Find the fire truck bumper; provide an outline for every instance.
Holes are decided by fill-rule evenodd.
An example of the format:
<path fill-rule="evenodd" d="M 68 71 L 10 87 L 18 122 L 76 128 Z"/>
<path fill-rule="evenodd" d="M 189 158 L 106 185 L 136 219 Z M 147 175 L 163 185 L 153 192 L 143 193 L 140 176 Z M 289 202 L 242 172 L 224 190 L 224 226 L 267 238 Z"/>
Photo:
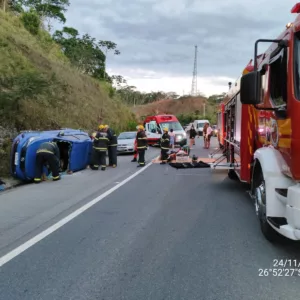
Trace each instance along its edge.
<path fill-rule="evenodd" d="M 295 240 L 300 240 L 300 184 L 298 184 L 288 188 L 288 196 L 286 200 L 286 218 L 287 224 L 285 225 L 280 226 L 279 228 L 275 228 L 279 233 L 290 239 Z"/>
<path fill-rule="evenodd" d="M 292 227 L 294 229 L 294 233 L 297 240 L 300 240 L 300 184 L 298 184 L 288 188 L 288 193 L 286 209 L 286 217 L 288 225 Z"/>

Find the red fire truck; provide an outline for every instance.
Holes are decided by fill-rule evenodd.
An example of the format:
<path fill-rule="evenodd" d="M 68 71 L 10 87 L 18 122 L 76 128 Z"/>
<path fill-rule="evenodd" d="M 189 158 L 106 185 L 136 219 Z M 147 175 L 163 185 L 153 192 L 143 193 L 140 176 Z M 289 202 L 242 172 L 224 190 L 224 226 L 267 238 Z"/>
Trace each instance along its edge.
<path fill-rule="evenodd" d="M 257 40 L 255 44 L 254 59 L 253 66 L 251 61 L 244 70 L 243 74 L 231 88 L 227 94 L 222 104 L 224 108 L 223 113 L 224 123 L 224 139 L 222 152 L 212 165 L 212 168 L 227 168 L 230 179 L 237 179 L 250 185 L 250 194 L 254 201 L 256 213 L 259 220 L 261 229 L 266 238 L 271 241 L 276 241 L 280 235 L 293 240 L 300 240 L 300 15 L 298 15 L 294 23 L 289 23 L 281 35 L 276 40 L 263 39 Z M 258 43 L 270 43 L 271 45 L 265 53 L 257 55 Z M 300 14 L 300 2 L 292 8 L 292 13 Z"/>

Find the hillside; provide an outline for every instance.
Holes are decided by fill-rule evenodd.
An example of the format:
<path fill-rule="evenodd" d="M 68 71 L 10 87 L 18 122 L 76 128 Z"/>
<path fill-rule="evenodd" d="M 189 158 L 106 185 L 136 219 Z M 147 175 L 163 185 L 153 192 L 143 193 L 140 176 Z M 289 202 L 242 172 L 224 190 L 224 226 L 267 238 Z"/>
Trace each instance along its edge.
<path fill-rule="evenodd" d="M 132 108 L 132 111 L 136 114 L 139 119 L 143 119 L 144 116 L 155 114 L 172 114 L 177 116 L 182 122 L 186 123 L 193 119 L 200 118 L 204 117 L 204 108 L 205 110 L 205 117 L 209 119 L 213 122 L 215 121 L 215 106 L 210 103 L 206 98 L 202 97 L 182 97 L 175 100 L 171 99 L 158 101 L 144 105 L 137 106 Z"/>
<path fill-rule="evenodd" d="M 123 104 L 117 98 L 113 97 L 114 91 L 110 84 L 94 79 L 89 76 L 81 74 L 72 66 L 48 33 L 41 29 L 35 37 L 25 29 L 19 17 L 0 11 L 0 123 L 2 127 L 0 131 L 0 175 L 5 168 L 2 162 L 7 163 L 9 145 L 5 142 L 5 138 L 10 137 L 7 132 L 16 132 L 22 130 L 37 130 L 54 129 L 63 127 L 82 128 L 89 130 L 96 128 L 99 118 L 117 130 L 127 129 L 129 125 L 133 123 L 135 118 L 134 114 Z"/>

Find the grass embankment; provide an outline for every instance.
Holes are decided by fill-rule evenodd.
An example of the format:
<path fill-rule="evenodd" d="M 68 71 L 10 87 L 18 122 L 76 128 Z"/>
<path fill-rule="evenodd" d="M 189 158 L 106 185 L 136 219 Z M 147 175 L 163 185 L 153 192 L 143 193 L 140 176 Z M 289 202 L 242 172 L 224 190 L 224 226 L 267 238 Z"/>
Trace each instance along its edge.
<path fill-rule="evenodd" d="M 67 59 L 62 53 L 59 47 L 52 39 L 48 32 L 42 30 L 35 36 L 31 35 L 24 27 L 19 17 L 0 11 L 0 125 L 6 128 L 14 128 L 18 131 L 23 130 L 40 130 L 55 129 L 64 127 L 79 128 L 90 130 L 95 129 L 100 118 L 117 131 L 124 130 L 135 122 L 135 115 L 117 99 L 113 97 L 113 90 L 109 84 L 97 81 L 86 75 L 81 74 L 71 66 Z M 9 151 L 10 147 L 5 141 L 5 146 L 0 147 L 0 175 L 8 172 Z"/>

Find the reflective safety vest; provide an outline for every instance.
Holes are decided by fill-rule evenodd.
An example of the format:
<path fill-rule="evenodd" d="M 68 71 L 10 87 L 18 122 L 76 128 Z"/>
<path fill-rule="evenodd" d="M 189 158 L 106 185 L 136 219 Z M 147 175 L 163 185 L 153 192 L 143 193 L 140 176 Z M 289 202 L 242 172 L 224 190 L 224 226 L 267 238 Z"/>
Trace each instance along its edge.
<path fill-rule="evenodd" d="M 107 131 L 107 136 L 109 140 L 109 142 L 108 146 L 117 146 L 118 142 L 117 141 L 117 137 L 114 131 L 110 128 Z"/>
<path fill-rule="evenodd" d="M 165 150 L 169 150 L 170 144 L 170 137 L 168 133 L 164 133 L 161 138 L 160 141 L 160 143 L 161 149 Z"/>
<path fill-rule="evenodd" d="M 141 149 L 147 149 L 148 144 L 147 139 L 147 135 L 146 137 L 145 131 L 139 131 L 141 132 L 137 132 L 136 140 L 137 142 L 137 149 L 143 150 Z"/>
<path fill-rule="evenodd" d="M 97 132 L 97 133 L 93 141 L 93 148 L 97 151 L 107 151 L 109 140 L 106 134 L 102 132 Z"/>
<path fill-rule="evenodd" d="M 60 152 L 58 147 L 56 143 L 52 142 L 46 142 L 41 144 L 36 153 L 49 153 L 55 155 L 59 160 L 60 158 Z"/>

